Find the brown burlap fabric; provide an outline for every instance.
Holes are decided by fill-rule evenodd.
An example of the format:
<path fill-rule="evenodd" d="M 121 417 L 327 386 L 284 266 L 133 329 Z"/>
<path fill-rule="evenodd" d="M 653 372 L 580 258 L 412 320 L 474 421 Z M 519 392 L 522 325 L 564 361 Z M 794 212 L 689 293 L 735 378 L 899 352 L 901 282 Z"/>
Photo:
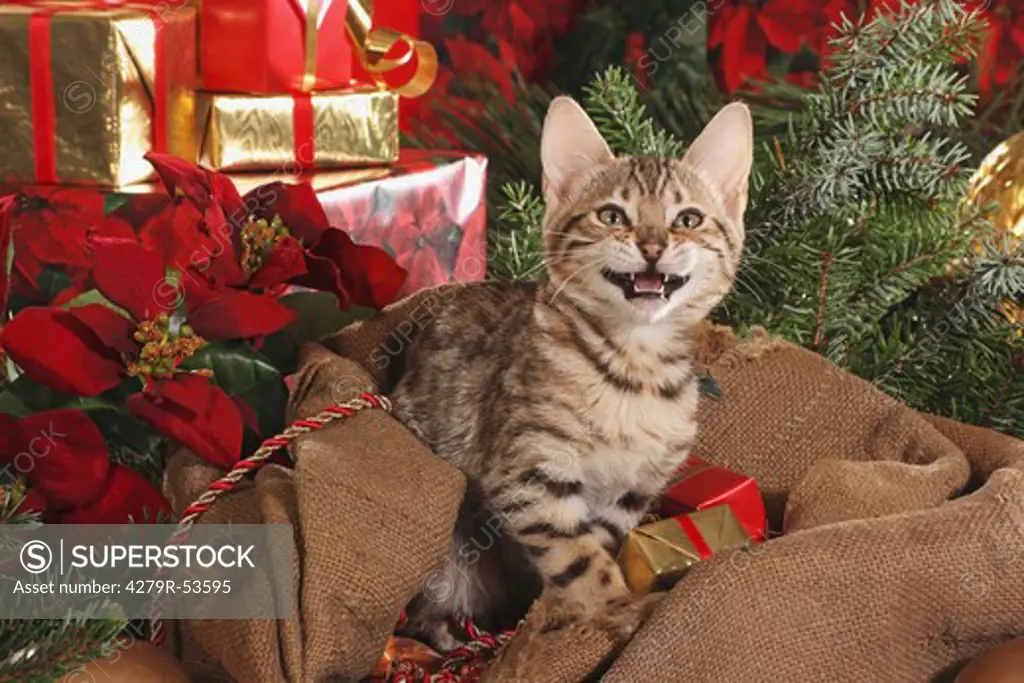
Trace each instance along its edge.
<path fill-rule="evenodd" d="M 708 327 L 702 338 L 702 358 L 721 388 L 722 398 L 702 400 L 697 455 L 756 477 L 765 494 L 773 528 L 787 533 L 752 548 L 720 554 L 689 571 L 620 654 L 602 635 L 583 628 L 541 634 L 545 611 L 538 603 L 520 633 L 487 672 L 486 681 L 576 681 L 598 672 L 608 681 L 680 680 L 693 682 L 820 681 L 904 682 L 948 679 L 968 657 L 1024 631 L 1024 443 L 996 433 L 915 412 L 813 354 L 764 335 L 736 341 L 728 331 Z M 187 622 L 179 629 L 180 653 L 201 680 L 227 675 L 241 682 L 357 680 L 370 670 L 404 602 L 416 594 L 422 577 L 444 560 L 464 478 L 430 454 L 388 415 L 373 411 L 305 437 L 293 449 L 295 471 L 266 467 L 242 490 L 216 505 L 204 522 L 284 522 L 294 524 L 297 553 L 294 588 L 297 617 L 289 621 Z M 303 417 L 376 384 L 386 391 L 386 376 L 399 365 L 402 348 L 441 297 L 459 296 L 459 289 L 426 291 L 389 309 L 385 315 L 306 348 L 289 417 Z M 186 454 L 173 458 L 166 479 L 176 508 L 181 509 L 218 473 Z"/>

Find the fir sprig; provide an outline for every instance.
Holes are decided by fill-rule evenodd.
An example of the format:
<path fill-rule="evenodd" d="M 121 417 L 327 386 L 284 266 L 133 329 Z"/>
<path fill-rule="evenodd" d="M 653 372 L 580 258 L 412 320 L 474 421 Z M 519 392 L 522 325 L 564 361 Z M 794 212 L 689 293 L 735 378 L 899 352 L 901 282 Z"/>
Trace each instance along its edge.
<path fill-rule="evenodd" d="M 85 613 L 63 619 L 36 619 L 0 620 L 0 681 L 17 681 L 21 683 L 51 683 L 89 661 L 111 655 L 116 647 L 115 639 L 128 623 L 119 617 L 106 618 L 108 606 L 99 606 L 91 613 Z M 39 514 L 23 509 L 26 487 L 21 480 L 0 481 L 0 524 L 41 525 Z M 16 561 L 13 555 L 17 548 L 6 541 L 16 541 L 16 536 L 12 534 L 0 539 L 0 561 Z M 22 611 L 27 615 L 34 611 L 29 601 L 36 596 L 27 596 Z M 18 595 L 9 600 L 20 600 Z"/>
<path fill-rule="evenodd" d="M 501 187 L 506 199 L 499 214 L 499 220 L 504 228 L 500 231 L 492 231 L 489 245 L 492 267 L 488 275 L 499 280 L 535 280 L 543 273 L 544 261 L 541 235 L 544 210 L 544 206 L 534 187 L 524 181 L 514 183 L 508 183 Z"/>
<path fill-rule="evenodd" d="M 640 101 L 633 79 L 623 67 L 612 66 L 597 75 L 592 83 L 584 88 L 586 109 L 614 152 L 636 156 L 678 157 L 682 155 L 685 146 L 665 130 L 656 127 Z"/>
<path fill-rule="evenodd" d="M 4 634 L 0 646 L 0 681 L 16 681 L 20 683 L 51 683 L 93 661 L 111 656 L 119 648 L 118 638 L 128 622 L 118 618 L 102 618 L 102 614 L 84 614 L 63 620 L 0 620 L 0 633 Z"/>

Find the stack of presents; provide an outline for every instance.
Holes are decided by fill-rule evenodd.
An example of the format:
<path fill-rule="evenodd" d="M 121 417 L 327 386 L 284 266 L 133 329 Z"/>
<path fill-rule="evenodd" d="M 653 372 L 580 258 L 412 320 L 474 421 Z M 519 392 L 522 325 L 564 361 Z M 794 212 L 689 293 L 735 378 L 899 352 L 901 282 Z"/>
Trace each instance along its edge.
<path fill-rule="evenodd" d="M 31 230 L 35 224 L 120 219 L 139 227 L 174 198 L 166 196 L 144 156 L 150 152 L 169 153 L 230 175 L 241 193 L 276 179 L 312 183 L 333 226 L 349 231 L 357 242 L 386 248 L 409 273 L 404 293 L 442 282 L 482 279 L 485 271 L 485 159 L 475 155 L 400 149 L 399 135 L 412 119 L 417 97 L 429 90 L 438 69 L 434 48 L 417 38 L 420 8 L 418 0 L 295 0 L 0 0 L 0 132 L 0 195 L 17 195 L 13 230 Z"/>

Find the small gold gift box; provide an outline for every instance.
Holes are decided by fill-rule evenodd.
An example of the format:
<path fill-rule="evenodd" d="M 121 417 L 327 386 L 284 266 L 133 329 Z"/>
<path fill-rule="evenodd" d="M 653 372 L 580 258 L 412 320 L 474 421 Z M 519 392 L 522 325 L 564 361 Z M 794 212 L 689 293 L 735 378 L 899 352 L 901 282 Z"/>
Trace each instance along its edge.
<path fill-rule="evenodd" d="M 370 164 L 387 164 L 397 161 L 399 148 L 398 119 L 398 97 L 396 93 L 367 86 L 360 86 L 351 89 L 290 95 L 260 95 L 221 93 L 202 93 L 199 97 L 197 122 L 199 126 L 200 162 L 213 169 L 225 171 L 271 170 L 289 172 Z"/>
<path fill-rule="evenodd" d="M 743 546 L 750 543 L 750 539 L 728 505 L 721 505 L 635 527 L 626 538 L 618 556 L 618 561 L 627 583 L 634 592 L 643 593 L 670 588 L 690 566 L 722 550 Z"/>

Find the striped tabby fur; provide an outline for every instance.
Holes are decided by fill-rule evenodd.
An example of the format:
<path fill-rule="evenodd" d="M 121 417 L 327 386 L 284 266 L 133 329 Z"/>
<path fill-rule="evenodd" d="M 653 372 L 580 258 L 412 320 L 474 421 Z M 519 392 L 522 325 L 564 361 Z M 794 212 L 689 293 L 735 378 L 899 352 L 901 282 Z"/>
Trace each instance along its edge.
<path fill-rule="evenodd" d="M 637 626 L 647 600 L 633 601 L 614 559 L 618 546 L 687 455 L 695 439 L 698 386 L 691 360 L 694 327 L 720 301 L 735 279 L 744 238 L 743 217 L 752 149 L 751 121 L 745 105 L 730 104 L 717 115 L 682 159 L 614 157 L 587 115 L 568 97 L 554 101 L 545 122 L 542 142 L 545 200 L 546 277 L 539 283 L 481 283 L 442 310 L 420 332 L 407 351 L 405 371 L 394 392 L 396 415 L 436 453 L 466 473 L 470 483 L 448 562 L 424 582 L 423 593 L 409 605 L 409 630 L 446 650 L 457 644 L 449 616 L 464 614 L 491 628 L 512 626 L 540 594 L 568 621 L 584 620 L 624 637 Z"/>

